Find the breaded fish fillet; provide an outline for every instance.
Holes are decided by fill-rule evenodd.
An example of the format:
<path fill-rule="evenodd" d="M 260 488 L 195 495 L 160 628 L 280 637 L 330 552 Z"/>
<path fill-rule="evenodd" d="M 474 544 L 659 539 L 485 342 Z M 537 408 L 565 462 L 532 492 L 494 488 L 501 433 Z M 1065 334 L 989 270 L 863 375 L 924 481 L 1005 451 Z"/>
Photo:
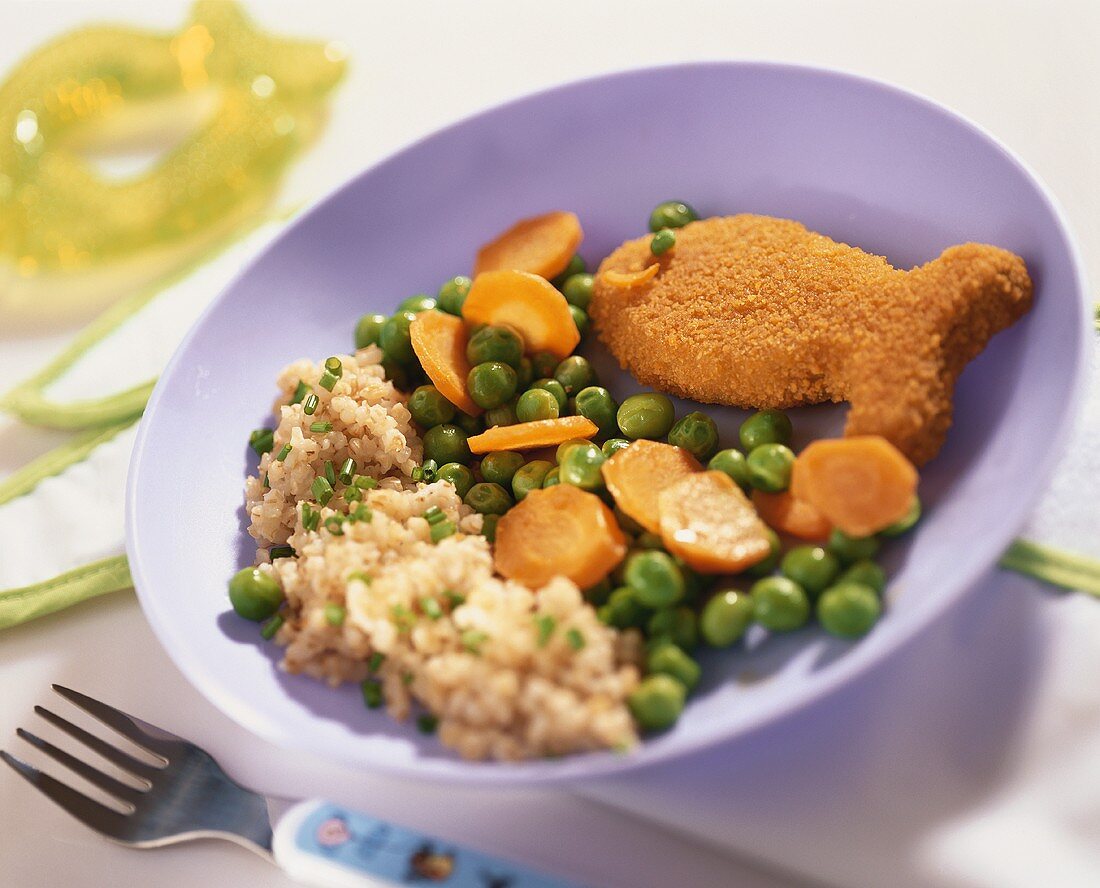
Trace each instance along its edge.
<path fill-rule="evenodd" d="M 753 214 L 698 220 L 676 231 L 676 247 L 656 260 L 649 251 L 650 236 L 624 243 L 601 263 L 590 309 L 598 334 L 623 367 L 645 385 L 694 400 L 750 408 L 782 408 L 828 401 L 850 402 L 846 434 L 881 434 L 921 466 L 937 454 L 951 422 L 953 388 L 963 366 L 981 352 L 992 336 L 1028 312 L 1033 287 L 1022 258 L 1003 249 L 981 244 L 954 245 L 933 261 L 907 272 L 893 268 L 886 260 L 811 231 L 793 221 Z M 602 277 L 607 270 L 637 272 L 659 261 L 658 276 L 636 287 L 615 287 Z"/>

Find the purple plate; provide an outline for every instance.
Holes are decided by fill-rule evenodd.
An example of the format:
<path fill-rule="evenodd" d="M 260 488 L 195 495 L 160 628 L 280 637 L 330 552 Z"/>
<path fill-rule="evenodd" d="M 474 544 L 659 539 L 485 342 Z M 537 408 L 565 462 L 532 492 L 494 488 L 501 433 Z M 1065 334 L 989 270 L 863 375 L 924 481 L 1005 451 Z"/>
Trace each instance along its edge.
<path fill-rule="evenodd" d="M 298 220 L 214 302 L 180 347 L 153 393 L 140 430 L 128 482 L 127 549 L 146 616 L 171 657 L 200 691 L 238 722 L 271 741 L 358 767 L 442 778 L 495 783 L 590 777 L 679 756 L 763 725 L 804 706 L 878 663 L 956 601 L 991 566 L 1022 525 L 1048 482 L 1079 401 L 1089 324 L 1082 267 L 1064 217 L 1045 188 L 1017 157 L 977 127 L 926 99 L 880 83 L 836 72 L 774 64 L 730 62 L 647 69 L 582 81 L 509 103 L 444 129 L 359 175 Z M 752 212 L 788 217 L 906 267 L 929 260 L 953 243 L 984 240 L 1023 255 L 1038 289 L 1031 315 L 996 339 L 961 377 L 949 444 L 922 476 L 927 513 L 917 533 L 887 550 L 891 604 L 876 630 L 857 644 L 840 643 L 812 629 L 704 656 L 705 679 L 677 725 L 628 756 L 605 753 L 520 764 L 464 763 L 434 740 L 363 707 L 357 687 L 332 688 L 276 669 L 277 648 L 259 642 L 257 628 L 228 612 L 226 580 L 253 555 L 243 524 L 242 482 L 252 463 L 246 444 L 249 431 L 266 420 L 277 370 L 299 356 L 319 357 L 350 348 L 355 319 L 366 311 L 390 312 L 399 300 L 469 269 L 476 246 L 520 217 L 558 208 L 577 211 L 587 232 L 582 252 L 591 265 L 621 241 L 643 232 L 651 206 L 667 197 L 687 200 L 704 215 Z M 797 445 L 840 428 L 843 406 L 796 410 Z M 604 379 L 620 397 L 637 387 L 597 353 Z M 742 413 L 715 409 L 728 441 Z"/>

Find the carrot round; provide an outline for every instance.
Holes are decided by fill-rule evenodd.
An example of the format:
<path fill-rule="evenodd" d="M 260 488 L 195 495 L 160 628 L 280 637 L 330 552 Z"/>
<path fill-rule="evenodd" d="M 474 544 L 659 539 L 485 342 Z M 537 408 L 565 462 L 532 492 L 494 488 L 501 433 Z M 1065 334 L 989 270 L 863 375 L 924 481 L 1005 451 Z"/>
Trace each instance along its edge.
<path fill-rule="evenodd" d="M 555 211 L 546 214 L 521 220 L 480 249 L 475 260 L 474 274 L 498 270 L 519 270 L 550 279 L 563 272 L 583 240 L 583 232 L 577 216 L 571 212 Z"/>
<path fill-rule="evenodd" d="M 475 416 L 483 411 L 469 396 L 466 382 L 470 367 L 466 357 L 467 331 L 462 319 L 436 310 L 420 312 L 409 327 L 413 350 L 431 381 L 444 397 L 465 413 Z"/>
<path fill-rule="evenodd" d="M 916 493 L 918 474 L 912 463 L 890 442 L 880 436 L 868 435 L 815 441 L 800 453 L 793 467 L 790 490 L 793 496 L 812 505 L 831 523 L 846 534 L 859 537 L 872 535 L 903 517 L 908 511 Z"/>
<path fill-rule="evenodd" d="M 574 438 L 589 439 L 598 433 L 598 426 L 584 416 L 568 416 L 554 419 L 540 420 L 493 427 L 478 435 L 468 438 L 467 443 L 472 453 L 484 453 L 503 450 L 528 450 L 545 447 L 552 447 Z"/>
<path fill-rule="evenodd" d="M 560 360 L 570 355 L 580 340 L 580 335 L 564 296 L 548 281 L 535 274 L 514 270 L 486 271 L 475 278 L 463 306 L 462 313 L 467 322 L 512 326 L 522 335 L 528 353 L 550 352 Z"/>
<path fill-rule="evenodd" d="M 630 288 L 644 284 L 656 276 L 659 270 L 659 263 L 653 263 L 642 270 L 633 272 L 629 271 L 607 270 L 601 274 L 601 280 L 611 286 L 622 289 Z"/>
<path fill-rule="evenodd" d="M 658 512 L 658 496 L 664 488 L 687 475 L 701 471 L 702 467 L 691 454 L 679 447 L 641 438 L 613 455 L 602 467 L 603 476 L 607 487 L 619 508 L 647 530 L 654 533 L 661 532 Z"/>
<path fill-rule="evenodd" d="M 661 537 L 668 551 L 680 557 L 693 569 L 702 573 L 738 573 L 765 559 L 772 551 L 767 528 L 742 490 L 722 471 L 706 471 L 691 474 L 666 487 L 658 496 Z"/>
<path fill-rule="evenodd" d="M 789 491 L 778 493 L 770 493 L 755 489 L 752 495 L 752 501 L 758 513 L 765 523 L 780 533 L 810 541 L 819 541 L 827 539 L 832 529 L 832 525 L 816 508 L 805 501 L 794 497 Z"/>
<path fill-rule="evenodd" d="M 599 583 L 621 562 L 627 550 L 626 539 L 607 506 L 595 495 L 574 486 L 561 484 L 549 488 L 532 490 L 521 502 L 501 517 L 497 526 L 494 547 L 495 567 L 500 574 L 535 589 L 557 576 L 565 576 L 584 589 Z"/>

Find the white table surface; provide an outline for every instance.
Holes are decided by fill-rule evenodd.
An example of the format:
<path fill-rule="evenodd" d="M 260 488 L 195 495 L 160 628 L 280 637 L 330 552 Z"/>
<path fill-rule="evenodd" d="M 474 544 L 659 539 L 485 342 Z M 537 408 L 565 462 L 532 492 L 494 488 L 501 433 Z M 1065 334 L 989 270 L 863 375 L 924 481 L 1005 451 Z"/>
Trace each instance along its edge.
<path fill-rule="evenodd" d="M 1046 594 L 1020 579 L 997 579 L 865 687 L 855 687 L 831 702 L 833 718 L 818 712 L 680 768 L 663 768 L 585 789 L 762 860 L 712 849 L 595 802 L 555 790 L 475 791 L 351 774 L 262 744 L 216 711 L 189 686 L 159 648 L 131 595 L 117 594 L 0 635 L 0 747 L 15 749 L 14 727 L 32 724 L 31 706 L 50 702 L 50 682 L 74 685 L 202 742 L 244 783 L 289 794 L 323 795 L 564 871 L 570 859 L 587 861 L 577 874 L 603 886 L 784 885 L 811 879 L 854 885 L 1015 885 L 1041 860 L 1053 885 L 1083 885 L 1100 870 L 1100 842 L 1100 779 L 1091 763 L 1100 747 L 1100 708 L 1095 683 L 1100 606 L 1082 597 Z M 1063 201 L 1094 277 L 1100 264 L 1100 4 L 876 0 L 777 2 L 508 2 L 345 4 L 315 0 L 310 4 L 252 3 L 252 12 L 271 30 L 340 38 L 350 46 L 353 70 L 335 99 L 328 137 L 290 176 L 289 195 L 318 196 L 364 165 L 436 126 L 504 98 L 557 82 L 620 67 L 694 58 L 754 57 L 820 63 L 890 80 L 934 97 L 982 124 L 1019 151 Z M 113 847 L 48 805 L 6 768 L 0 770 L 0 884 L 15 886 L 142 884 L 165 886 L 286 884 L 275 869 L 239 849 L 214 843 L 143 853 Z M 0 4 L 0 70 L 63 28 L 93 20 L 125 20 L 174 29 L 187 8 L 182 3 L 105 3 Z M 0 320 L 0 380 L 24 377 L 70 334 L 61 330 L 34 339 L 6 337 Z M 927 680 L 934 662 L 965 648 L 981 630 L 1004 636 L 999 651 L 948 688 Z M 0 477 L 62 438 L 0 421 Z M 1037 791 L 1051 806 L 1049 820 L 1012 820 Z M 1068 752 L 1059 767 L 1049 767 L 1036 752 L 1059 742 Z M 868 815 L 870 805 L 877 829 L 845 830 Z M 896 744 L 895 755 L 884 755 L 876 742 Z M 1004 855 L 982 856 L 990 846 L 1004 846 Z"/>

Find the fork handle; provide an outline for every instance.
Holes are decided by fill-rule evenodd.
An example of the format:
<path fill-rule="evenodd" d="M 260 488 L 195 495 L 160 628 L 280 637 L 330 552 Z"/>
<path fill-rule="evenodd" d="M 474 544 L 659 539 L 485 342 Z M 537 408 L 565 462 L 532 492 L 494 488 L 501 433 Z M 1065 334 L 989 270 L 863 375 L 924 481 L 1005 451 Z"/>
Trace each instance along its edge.
<path fill-rule="evenodd" d="M 578 888 L 577 884 L 546 875 L 514 862 L 493 856 L 321 800 L 310 800 L 293 805 L 280 819 L 274 831 L 273 848 L 275 860 L 292 879 L 319 888 L 391 888 L 395 886 L 441 883 L 450 888 Z"/>

